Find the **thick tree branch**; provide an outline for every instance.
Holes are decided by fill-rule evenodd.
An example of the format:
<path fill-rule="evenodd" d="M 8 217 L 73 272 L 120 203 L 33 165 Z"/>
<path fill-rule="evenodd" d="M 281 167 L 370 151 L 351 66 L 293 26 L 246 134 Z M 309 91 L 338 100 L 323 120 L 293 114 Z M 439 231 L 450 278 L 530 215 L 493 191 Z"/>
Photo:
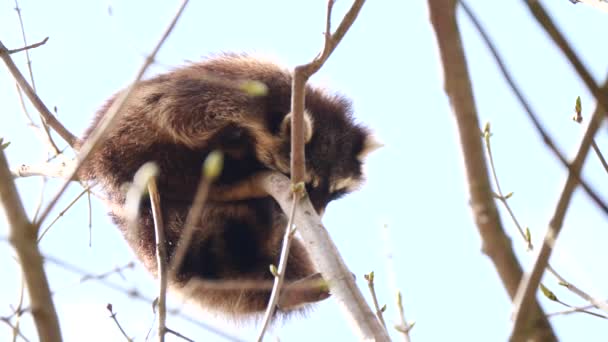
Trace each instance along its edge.
<path fill-rule="evenodd" d="M 52 299 L 49 284 L 45 274 L 42 257 L 38 248 L 37 239 L 37 229 L 28 219 L 11 176 L 7 161 L 4 152 L 0 150 L 0 200 L 9 223 L 10 229 L 10 241 L 17 253 L 30 299 L 31 311 L 36 327 L 40 341 L 61 342 L 61 334 L 58 319 Z"/>
<path fill-rule="evenodd" d="M 429 0 L 430 17 L 436 36 L 443 68 L 445 90 L 449 98 L 456 121 L 462 146 L 468 189 L 471 197 L 470 201 L 476 223 L 483 242 L 483 251 L 492 261 L 510 297 L 514 298 L 523 273 L 522 269 L 512 249 L 510 240 L 504 231 L 492 194 L 491 186 L 482 146 L 479 123 L 465 57 L 456 19 L 456 0 Z M 531 339 L 553 342 L 556 338 L 538 303 L 534 302 L 527 314 L 528 321 L 535 327 L 527 331 Z"/>
<path fill-rule="evenodd" d="M 389 341 L 389 336 L 365 301 L 351 274 L 312 205 L 307 197 L 303 197 L 297 202 L 294 220 L 303 242 L 315 265 L 329 286 L 332 296 L 343 309 L 356 329 L 357 337 L 362 340 Z M 264 172 L 256 176 L 255 182 L 277 201 L 285 213 L 289 213 L 290 206 L 292 199 L 291 184 L 289 179 L 281 173 Z"/>

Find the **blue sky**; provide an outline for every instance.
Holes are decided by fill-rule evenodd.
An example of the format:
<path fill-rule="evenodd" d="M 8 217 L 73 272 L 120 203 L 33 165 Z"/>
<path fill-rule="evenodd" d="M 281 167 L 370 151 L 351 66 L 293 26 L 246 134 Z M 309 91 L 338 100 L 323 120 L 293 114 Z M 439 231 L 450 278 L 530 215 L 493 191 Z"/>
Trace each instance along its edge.
<path fill-rule="evenodd" d="M 387 304 L 387 320 L 392 325 L 397 316 L 386 267 L 386 248 L 380 227 L 389 224 L 397 284 L 403 295 L 406 318 L 417 322 L 411 336 L 414 341 L 460 340 L 481 341 L 507 339 L 510 329 L 510 303 L 490 261 L 481 252 L 481 244 L 469 208 L 455 123 L 442 87 L 441 71 L 425 1 L 384 1 L 367 1 L 357 22 L 322 70 L 312 79 L 312 83 L 342 92 L 353 99 L 357 119 L 373 129 L 386 146 L 367 160 L 367 184 L 359 191 L 330 205 L 323 220 L 368 299 L 363 273 L 375 271 L 379 301 Z M 49 108 L 57 107 L 59 119 L 75 134 L 82 134 L 96 109 L 114 92 L 128 84 L 176 10 L 177 2 L 139 0 L 127 3 L 116 1 L 37 1 L 20 3 L 29 44 L 50 36 L 48 44 L 31 52 L 37 90 Z M 309 61 L 322 47 L 326 1 L 267 1 L 192 1 L 148 75 L 153 75 L 217 51 L 244 51 L 272 57 L 289 67 Z M 537 242 L 544 233 L 567 174 L 543 144 L 501 78 L 494 63 L 473 28 L 461 13 L 461 27 L 481 122 L 492 122 L 494 156 L 503 191 L 515 193 L 509 203 Z M 588 118 L 596 103 L 562 56 L 519 2 L 469 1 L 489 31 L 526 96 L 561 149 L 572 157 L 584 128 L 570 120 L 576 96 L 582 97 L 583 114 Z M 46 265 L 66 341 L 122 339 L 104 307 L 111 302 L 123 327 L 140 342 L 153 322 L 151 306 L 93 281 L 79 283 L 79 276 L 53 264 Z M 66 213 L 41 243 L 43 253 L 99 275 L 135 259 L 109 218 L 101 202 L 93 200 L 92 244 L 89 248 L 88 208 L 86 197 Z M 608 284 L 604 265 L 608 252 L 602 241 L 608 241 L 605 218 L 581 191 L 576 192 L 551 263 L 566 279 L 601 299 Z M 605 80 L 608 48 L 598 42 L 608 27 L 607 14 L 584 5 L 563 0 L 544 3 L 598 82 Z M 2 106 L 0 135 L 13 143 L 6 151 L 12 166 L 41 161 L 41 144 L 25 124 L 13 81 L 4 67 L 0 75 L 0 102 Z M 351 340 L 354 336 L 336 304 L 331 299 L 318 305 L 308 316 L 276 325 L 268 337 L 277 336 L 286 341 L 313 340 Z M 579 314 L 550 319 L 561 340 L 603 341 L 607 321 Z M 9 314 L 18 297 L 19 275 L 11 247 L 0 240 L 0 267 L 5 279 L 0 285 L 0 317 Z M 0 4 L 0 40 L 10 48 L 23 46 L 13 1 Z M 110 282 L 154 296 L 156 283 L 140 266 L 109 278 Z M 250 323 L 234 324 L 185 307 L 192 316 L 251 341 L 258 329 Z M 178 318 L 170 317 L 167 325 L 196 340 L 222 340 L 203 329 Z M 18 179 L 19 189 L 30 214 L 35 206 L 41 183 L 37 178 Z M 533 260 L 505 212 L 501 210 L 502 219 L 526 270 Z M 600 191 L 607 176 L 594 156 L 590 157 L 583 174 Z M 563 301 L 576 305 L 585 304 L 547 275 L 545 282 Z M 55 215 L 81 192 L 75 185 L 64 195 Z M 30 318 L 23 319 L 23 332 L 32 340 L 36 339 Z M 335 24 L 351 3 L 339 0 L 335 12 Z M 546 312 L 563 310 L 560 305 L 541 299 Z M 608 146 L 605 127 L 597 138 L 599 146 Z M 14 59 L 25 73 L 25 54 L 14 55 Z M 46 199 L 53 193 L 59 182 L 49 182 Z M 5 221 L 0 221 L 0 237 L 8 236 Z M 0 336 L 11 336 L 7 326 L 0 324 Z"/>

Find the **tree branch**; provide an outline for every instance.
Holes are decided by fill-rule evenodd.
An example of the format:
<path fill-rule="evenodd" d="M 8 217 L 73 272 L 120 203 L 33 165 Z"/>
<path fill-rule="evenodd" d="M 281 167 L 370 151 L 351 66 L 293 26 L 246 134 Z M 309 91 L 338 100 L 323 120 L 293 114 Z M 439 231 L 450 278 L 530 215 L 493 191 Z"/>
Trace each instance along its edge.
<path fill-rule="evenodd" d="M 577 185 L 577 175 L 580 175 L 585 159 L 590 149 L 593 139 L 599 128 L 605 116 L 605 110 L 602 104 L 598 104 L 580 144 L 576 155 L 571 165 L 571 168 L 557 203 L 553 216 L 550 221 L 548 229 L 535 261 L 534 266 L 529 276 L 526 276 L 519 285 L 516 298 L 514 302 L 514 324 L 512 334 L 512 338 L 519 336 L 526 330 L 526 323 L 525 315 L 532 302 L 537 289 L 552 252 L 554 244 L 563 226 L 564 219 L 574 191 Z M 602 91 L 608 91 L 608 80 L 603 86 Z M 593 299 L 592 304 L 603 306 Z"/>
<path fill-rule="evenodd" d="M 294 73 L 292 83 L 292 88 L 291 109 L 292 113 L 291 157 L 291 164 L 292 182 L 295 184 L 304 181 L 305 175 L 304 130 L 304 123 L 303 114 L 305 106 L 305 99 L 306 83 L 311 76 L 319 70 L 330 56 L 354 22 L 358 15 L 365 1 L 366 0 L 355 0 L 352 6 L 343 19 L 339 26 L 332 35 L 330 31 L 331 25 L 331 14 L 335 0 L 329 0 L 328 5 L 326 22 L 325 43 L 322 52 L 311 62 L 307 64 L 298 66 L 294 69 Z"/>
<path fill-rule="evenodd" d="M 280 297 L 279 296 L 284 280 L 291 243 L 295 232 L 293 225 L 297 200 L 299 193 L 293 192 L 292 197 L 293 197 L 290 211 L 289 212 L 289 217 L 283 240 L 279 263 L 277 270 L 277 274 L 274 274 L 274 281 L 268 305 L 263 318 L 262 328 L 260 330 L 257 341 L 261 342 L 264 336 L 265 332 L 272 317 Z"/>
<path fill-rule="evenodd" d="M 303 242 L 315 265 L 329 286 L 332 296 L 342 308 L 353 325 L 360 340 L 389 341 L 388 333 L 382 327 L 374 314 L 369 307 L 355 283 L 351 274 L 312 205 L 307 197 L 303 197 L 297 202 L 294 220 Z M 271 172 L 263 172 L 256 176 L 255 182 L 277 201 L 284 212 L 288 213 L 292 196 L 290 180 L 283 174 Z"/>
<path fill-rule="evenodd" d="M 378 341 L 388 341 L 389 337 L 386 331 L 380 324 L 362 296 L 345 264 L 307 197 L 303 197 L 295 210 L 301 213 L 296 213 L 296 225 L 304 240 L 306 248 L 323 277 L 328 283 L 332 293 L 356 329 L 360 339 L 374 339 Z M 298 66 L 294 70 L 292 85 L 291 110 L 292 114 L 291 155 L 291 184 L 297 184 L 305 180 L 304 125 L 303 114 L 305 106 L 305 99 L 306 83 L 310 76 L 319 70 L 335 49 L 357 17 L 365 1 L 361 0 L 355 0 L 338 27 L 335 32 L 331 35 L 331 14 L 335 0 L 329 0 L 327 7 L 325 42 L 322 52 L 310 63 Z M 262 178 L 262 183 L 264 187 L 280 204 L 284 212 L 288 214 L 289 183 L 284 183 L 286 179 L 281 174 Z"/>
<path fill-rule="evenodd" d="M 167 282 L 167 258 L 166 243 L 164 229 L 164 225 L 159 194 L 156 182 L 157 173 L 148 179 L 148 184 L 147 186 L 151 203 L 153 217 L 155 230 L 157 266 L 157 275 L 159 284 L 158 305 L 158 329 L 157 333 L 159 342 L 165 342 L 166 324 L 166 315 L 167 311 L 166 304 Z"/>
<path fill-rule="evenodd" d="M 516 293 L 518 284 L 522 277 L 523 271 L 512 249 L 510 240 L 504 231 L 493 197 L 481 141 L 479 123 L 465 57 L 456 19 L 456 0 L 428 0 L 431 20 L 436 36 L 443 68 L 445 91 L 448 95 L 457 124 L 462 148 L 468 187 L 471 198 L 470 201 L 474 216 L 483 244 L 482 250 L 492 261 L 509 295 L 513 299 Z M 533 302 L 527 316 L 528 320 L 536 328 L 527 331 L 530 338 L 545 341 L 554 341 L 556 338 L 549 323 L 537 302 Z"/>
<path fill-rule="evenodd" d="M 0 57 L 4 62 L 21 89 L 31 101 L 42 117 L 45 124 L 51 127 L 73 148 L 79 141 L 69 130 L 63 126 L 49 110 L 30 85 L 25 79 L 13 61 L 10 55 L 10 50 L 6 48 L 4 44 L 0 40 Z"/>
<path fill-rule="evenodd" d="M 44 210 L 34 224 L 38 226 L 48 215 L 66 189 L 72 179 L 75 178 L 80 168 L 102 141 L 105 135 L 116 123 L 120 113 L 131 95 L 137 84 L 142 78 L 146 70 L 153 62 L 158 52 L 172 31 L 189 1 L 190 0 L 183 0 L 179 7 L 177 12 L 172 19 L 170 23 L 152 51 L 138 71 L 135 78 L 129 87 L 119 95 L 117 99 L 112 104 L 97 127 L 94 130 L 86 141 L 81 145 L 78 157 L 78 161 L 74 169 Z M 0 53 L 4 60 L 5 53 Z M 5 48 L 0 43 L 0 48 Z"/>
<path fill-rule="evenodd" d="M 10 241 L 15 249 L 22 269 L 30 300 L 31 310 L 40 341 L 57 342 L 61 341 L 61 334 L 58 319 L 52 299 L 49 284 L 45 274 L 42 257 L 38 248 L 37 239 L 37 228 L 29 222 L 11 175 L 4 152 L 0 149 L 0 200 L 9 223 L 10 229 Z"/>

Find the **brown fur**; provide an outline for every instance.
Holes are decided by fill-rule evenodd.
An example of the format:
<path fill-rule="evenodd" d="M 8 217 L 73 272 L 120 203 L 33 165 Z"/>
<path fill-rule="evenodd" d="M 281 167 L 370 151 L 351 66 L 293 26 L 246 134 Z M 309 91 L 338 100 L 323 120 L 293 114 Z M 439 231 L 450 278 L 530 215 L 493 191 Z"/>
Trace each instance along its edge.
<path fill-rule="evenodd" d="M 81 177 L 101 183 L 115 207 L 124 206 L 125 196 L 122 185 L 131 181 L 138 168 L 146 162 L 154 161 L 161 170 L 157 181 L 161 199 L 169 259 L 173 255 L 200 179 L 201 166 L 208 153 L 220 149 L 224 154 L 224 167 L 221 175 L 211 188 L 209 200 L 205 205 L 190 248 L 172 283 L 176 288 L 206 307 L 238 317 L 263 311 L 269 299 L 270 289 L 234 288 L 220 288 L 207 284 L 219 282 L 267 283 L 274 278 L 269 271 L 269 264 L 277 264 L 287 219 L 275 201 L 252 186 L 251 177 L 260 171 L 273 170 L 289 175 L 290 130 L 288 116 L 290 110 L 291 74 L 272 63 L 261 61 L 245 55 L 223 54 L 173 71 L 139 83 L 122 113 L 118 123 L 82 170 Z M 352 121 L 350 104 L 345 98 L 308 87 L 306 98 L 306 118 L 307 190 L 314 207 L 321 213 L 330 201 L 356 188 L 362 181 L 361 163 L 364 155 L 376 146 L 367 130 Z M 297 240 L 292 244 L 286 274 L 286 287 L 279 311 L 284 313 L 329 296 L 326 287 L 311 281 L 297 281 L 318 277 L 302 244 Z M 113 217 L 136 253 L 153 274 L 156 270 L 154 228 L 149 200 L 143 200 L 137 232 L 126 232 L 125 220 L 120 211 L 113 211 Z M 234 86 L 245 80 L 263 81 L 269 91 L 265 96 L 252 96 Z M 113 97 L 97 114 L 85 137 L 89 136 L 116 97 Z M 289 285 L 300 283 L 318 284 L 304 290 Z"/>

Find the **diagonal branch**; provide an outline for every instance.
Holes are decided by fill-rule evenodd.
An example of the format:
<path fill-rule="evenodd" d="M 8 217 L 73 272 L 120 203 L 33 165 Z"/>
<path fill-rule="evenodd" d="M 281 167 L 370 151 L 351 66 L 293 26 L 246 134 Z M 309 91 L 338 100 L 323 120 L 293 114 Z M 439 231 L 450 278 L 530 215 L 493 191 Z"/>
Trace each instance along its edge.
<path fill-rule="evenodd" d="M 492 261 L 510 297 L 514 299 L 523 271 L 511 247 L 511 241 L 505 233 L 494 201 L 480 135 L 480 127 L 471 84 L 456 18 L 456 0 L 428 0 L 432 27 L 435 32 L 444 74 L 444 88 L 449 98 L 458 128 L 463 155 L 471 206 L 475 220 L 483 243 L 482 250 Z M 530 337 L 537 340 L 550 341 L 556 340 L 553 330 L 536 301 L 527 312 L 527 321 L 534 325 L 534 329 L 528 330 Z"/>
<path fill-rule="evenodd" d="M 605 115 L 605 110 L 602 104 L 598 104 L 581 142 L 577 153 L 571 165 L 571 170 L 569 173 L 557 203 L 553 216 L 550 221 L 548 229 L 535 261 L 534 266 L 530 274 L 523 279 L 519 286 L 514 304 L 514 314 L 515 320 L 512 335 L 511 337 L 520 336 L 526 325 L 524 313 L 528 310 L 533 299 L 552 252 L 554 244 L 563 226 L 564 219 L 574 191 L 578 184 L 577 177 L 580 173 L 587 155 L 590 149 L 594 137 L 600 127 Z M 599 307 L 604 306 L 591 298 L 592 304 Z M 601 90 L 608 91 L 608 81 Z"/>
<path fill-rule="evenodd" d="M 17 253 L 30 299 L 31 311 L 36 327 L 40 341 L 61 342 L 61 334 L 57 314 L 52 299 L 49 284 L 43 266 L 43 259 L 38 248 L 37 239 L 37 229 L 28 219 L 11 176 L 7 161 L 4 152 L 0 150 L 0 200 L 9 223 L 10 231 L 10 241 Z"/>
<path fill-rule="evenodd" d="M 78 157 L 78 162 L 65 181 L 36 221 L 35 225 L 39 226 L 48 215 L 68 186 L 73 178 L 75 178 L 78 172 L 83 164 L 100 144 L 108 131 L 112 128 L 117 121 L 119 114 L 125 106 L 137 84 L 142 78 L 147 69 L 153 62 L 158 52 L 174 28 L 189 1 L 190 0 L 183 0 L 179 7 L 177 12 L 172 19 L 170 23 L 152 51 L 138 71 L 135 78 L 131 84 L 112 104 L 97 127 L 93 131 L 88 139 L 81 145 Z M 0 53 L 4 60 L 5 53 Z M 0 43 L 0 49 L 5 47 Z"/>
<path fill-rule="evenodd" d="M 389 341 L 388 335 L 366 303 L 361 292 L 356 285 L 349 271 L 307 197 L 303 197 L 299 202 L 296 209 L 296 225 L 305 243 L 306 248 L 312 258 L 315 265 L 328 283 L 333 296 L 344 310 L 356 329 L 360 339 L 373 339 L 377 341 Z M 331 25 L 331 14 L 335 0 L 329 0 L 327 7 L 325 41 L 324 47 L 321 53 L 310 63 L 296 67 L 293 73 L 291 107 L 292 116 L 291 153 L 291 184 L 297 184 L 305 180 L 304 125 L 303 114 L 305 106 L 305 99 L 306 83 L 311 76 L 319 70 L 335 49 L 356 19 L 365 1 L 361 0 L 355 0 L 334 33 L 330 33 Z M 272 175 L 261 180 L 264 187 L 280 204 L 284 212 L 288 213 L 289 208 L 288 201 L 291 193 L 289 183 L 283 175 Z"/>
<path fill-rule="evenodd" d="M 294 217 L 294 222 L 314 263 L 329 286 L 333 297 L 337 301 L 347 314 L 357 332 L 359 340 L 390 341 L 387 332 L 380 324 L 376 317 L 367 304 L 348 269 L 311 203 L 307 197 L 301 197 L 296 205 L 296 211 Z M 289 213 L 290 205 L 293 198 L 290 181 L 284 174 L 269 172 L 264 172 L 257 175 L 254 182 L 275 199 L 285 213 Z"/>
<path fill-rule="evenodd" d="M 572 47 L 568 42 L 564 36 L 559 30 L 547 12 L 538 0 L 522 0 L 527 6 L 534 17 L 564 55 L 570 62 L 576 71 L 590 91 L 602 106 L 604 108 L 608 108 L 608 92 L 603 89 L 595 82 L 591 74 L 577 55 Z M 598 3 L 601 1 L 595 1 Z"/>

